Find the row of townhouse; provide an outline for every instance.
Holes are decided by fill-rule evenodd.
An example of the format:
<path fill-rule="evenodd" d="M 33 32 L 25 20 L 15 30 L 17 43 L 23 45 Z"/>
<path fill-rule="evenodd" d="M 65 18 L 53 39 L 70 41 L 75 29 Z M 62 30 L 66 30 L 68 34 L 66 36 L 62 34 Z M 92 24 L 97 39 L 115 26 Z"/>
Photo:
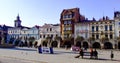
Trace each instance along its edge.
<path fill-rule="evenodd" d="M 109 17 L 108 16 L 104 17 L 99 20 L 95 20 L 95 18 L 94 18 L 91 20 L 89 20 L 79 13 L 79 8 L 74 8 L 70 9 L 64 9 L 61 14 L 60 21 L 60 29 L 61 29 L 60 31 L 62 39 L 65 40 L 67 38 L 71 37 L 74 39 L 70 41 L 64 41 L 64 43 L 66 42 L 70 42 L 71 44 L 68 43 L 67 45 L 76 45 L 80 47 L 84 47 L 87 48 L 91 47 L 98 48 L 104 48 L 108 49 L 115 48 L 119 48 L 120 50 L 120 43 L 119 39 L 120 35 L 120 13 L 119 11 L 115 11 L 114 14 L 114 19 L 109 19 Z M 76 40 L 78 37 L 83 37 L 84 39 L 85 40 L 81 40 L 81 38 L 78 39 L 80 40 Z"/>
<path fill-rule="evenodd" d="M 29 42 L 29 38 L 34 37 L 35 40 L 41 44 L 41 43 L 47 46 L 48 41 L 47 43 L 45 40 L 49 37 L 51 37 L 51 40 L 55 41 L 55 37 L 61 37 L 61 42 L 56 41 L 53 43 L 57 45 L 59 42 L 61 46 L 63 46 L 68 45 L 66 46 L 76 45 L 80 47 L 85 47 L 90 48 L 88 47 L 100 48 L 104 48 L 108 49 L 115 48 L 119 48 L 120 50 L 120 43 L 119 39 L 120 35 L 120 12 L 118 11 L 114 12 L 114 19 L 109 19 L 107 16 L 102 18 L 99 20 L 95 20 L 95 18 L 91 19 L 93 20 L 88 20 L 85 16 L 81 15 L 79 11 L 79 8 L 74 8 L 70 9 L 64 9 L 61 14 L 60 19 L 60 24 L 45 24 L 42 26 L 26 27 L 21 25 L 22 20 L 21 22 L 19 15 L 18 15 L 16 20 L 14 22 L 14 27 L 8 28 L 7 34 L 7 38 L 6 42 L 9 43 L 15 44 L 16 40 L 19 39 L 23 42 Z M 82 36 L 84 40 L 81 40 L 81 38 Z M 75 40 L 78 38 L 79 36 L 79 40 Z"/>
<path fill-rule="evenodd" d="M 20 18 L 18 14 L 16 21 L 15 19 L 14 23 L 14 27 L 10 28 L 8 28 L 7 43 L 10 43 L 15 45 L 15 44 L 18 45 L 20 45 L 18 44 L 22 42 L 25 43 L 25 42 L 29 43 L 30 41 L 29 42 L 30 38 L 33 38 L 33 41 L 36 41 L 42 43 L 40 42 L 46 40 L 47 37 L 51 37 L 54 41 L 54 39 L 56 36 L 60 36 L 60 35 L 59 31 L 60 33 L 60 28 L 59 24 L 45 24 L 42 26 L 37 26 L 37 25 L 33 27 L 26 27 L 21 25 L 22 20 L 21 22 Z M 20 42 L 16 44 L 17 41 Z"/>

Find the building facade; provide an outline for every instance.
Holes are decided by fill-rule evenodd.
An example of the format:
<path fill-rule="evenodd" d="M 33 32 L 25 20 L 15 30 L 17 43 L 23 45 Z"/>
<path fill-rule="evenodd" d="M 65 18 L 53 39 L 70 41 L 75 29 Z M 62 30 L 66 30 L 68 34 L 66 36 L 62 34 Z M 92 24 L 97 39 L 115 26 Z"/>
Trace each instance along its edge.
<path fill-rule="evenodd" d="M 60 28 L 61 26 L 60 30 L 62 39 L 63 40 L 66 38 L 64 37 L 69 38 L 70 36 L 74 37 L 74 41 L 71 41 L 75 43 L 74 44 L 74 45 L 79 44 L 80 44 L 81 47 L 85 47 L 89 48 L 87 47 L 99 48 L 103 48 L 107 49 L 118 48 L 120 49 L 120 37 L 119 39 L 120 35 L 120 13 L 119 11 L 115 11 L 114 13 L 114 17 L 113 19 L 109 19 L 109 17 L 108 16 L 104 17 L 104 16 L 99 20 L 95 20 L 95 18 L 94 18 L 91 20 L 85 19 L 85 17 L 81 15 L 80 16 L 79 10 L 78 8 L 75 8 L 71 9 L 66 9 L 62 11 L 60 18 Z M 84 40 L 82 41 L 78 41 L 81 43 L 77 43 L 76 40 L 76 39 L 79 35 L 80 36 L 84 38 Z M 72 44 L 70 45 L 73 45 L 73 43 Z"/>
<path fill-rule="evenodd" d="M 115 13 L 114 11 L 114 15 L 115 25 L 115 42 L 116 48 L 120 49 L 120 38 L 119 40 L 120 34 L 120 11 L 116 11 Z"/>
<path fill-rule="evenodd" d="M 22 42 L 23 43 L 27 42 L 28 44 L 30 41 L 30 37 L 32 39 L 33 37 L 34 40 L 38 40 L 39 38 L 39 26 L 29 27 L 22 26 L 21 24 L 22 20 L 21 22 L 20 18 L 18 14 L 16 21 L 15 19 L 14 23 L 14 27 L 8 28 L 7 42 L 8 43 L 16 45 L 18 45 Z"/>
<path fill-rule="evenodd" d="M 87 47 L 88 49 L 89 45 L 89 41 L 88 43 L 89 35 L 90 28 L 89 30 L 89 28 L 90 24 L 88 20 L 84 20 L 82 21 L 81 21 L 77 23 L 75 23 L 75 30 L 74 39 L 75 37 L 74 41 L 74 45 L 82 47 Z M 79 40 L 76 39 L 79 37 L 82 37 L 85 39 L 82 41 L 81 42 L 80 38 L 79 39 Z"/>
<path fill-rule="evenodd" d="M 71 42 L 71 44 L 74 44 L 74 35 L 75 31 L 74 33 L 75 28 L 76 27 L 74 27 L 76 22 L 80 22 L 78 21 L 84 20 L 84 16 L 80 15 L 79 10 L 79 8 L 74 8 L 72 9 L 64 9 L 61 14 L 60 21 L 60 31 L 62 39 L 63 40 L 65 40 L 69 38 L 72 37 Z M 63 42 L 65 43 L 67 41 Z M 68 44 L 66 44 L 66 45 L 67 45 Z M 64 45 L 65 45 L 65 44 L 64 44 Z"/>
<path fill-rule="evenodd" d="M 57 43 L 55 44 L 56 47 L 58 45 L 58 42 L 57 41 L 55 41 L 55 37 L 60 37 L 60 25 L 59 24 L 45 24 L 39 28 L 39 36 L 40 36 L 40 40 L 41 40 L 41 45 L 45 46 L 52 45 L 52 43 L 50 43 L 48 44 L 48 41 L 46 41 L 49 37 L 51 41 L 50 42 L 54 41 L 54 43 Z M 48 45 L 47 45 L 48 44 Z"/>
<path fill-rule="evenodd" d="M 115 47 L 113 46 L 115 43 L 114 38 L 115 40 L 115 30 L 114 25 L 115 27 L 114 20 L 108 20 L 110 19 L 106 16 L 107 17 L 104 17 L 98 21 L 91 21 L 90 24 L 90 32 L 89 33 L 90 37 L 95 38 L 94 42 L 91 43 L 92 47 L 97 48 L 103 48 L 110 49 Z"/>

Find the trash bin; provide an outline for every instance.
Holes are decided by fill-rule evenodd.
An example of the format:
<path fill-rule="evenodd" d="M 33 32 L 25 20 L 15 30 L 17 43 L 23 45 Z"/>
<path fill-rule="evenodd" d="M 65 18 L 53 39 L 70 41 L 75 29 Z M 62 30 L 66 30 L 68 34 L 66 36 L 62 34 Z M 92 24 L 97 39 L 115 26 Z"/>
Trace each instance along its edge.
<path fill-rule="evenodd" d="M 53 51 L 53 49 L 54 48 L 50 47 L 50 54 L 51 54 L 55 53 Z"/>

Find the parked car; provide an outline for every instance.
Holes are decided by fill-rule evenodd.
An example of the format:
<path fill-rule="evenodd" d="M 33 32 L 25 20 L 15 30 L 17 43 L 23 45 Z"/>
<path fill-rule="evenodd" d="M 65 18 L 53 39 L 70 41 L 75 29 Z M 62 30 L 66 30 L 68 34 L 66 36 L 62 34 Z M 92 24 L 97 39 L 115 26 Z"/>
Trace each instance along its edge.
<path fill-rule="evenodd" d="M 80 51 L 80 47 L 74 46 L 72 46 L 71 49 L 73 51 L 78 51 L 76 52 Z"/>

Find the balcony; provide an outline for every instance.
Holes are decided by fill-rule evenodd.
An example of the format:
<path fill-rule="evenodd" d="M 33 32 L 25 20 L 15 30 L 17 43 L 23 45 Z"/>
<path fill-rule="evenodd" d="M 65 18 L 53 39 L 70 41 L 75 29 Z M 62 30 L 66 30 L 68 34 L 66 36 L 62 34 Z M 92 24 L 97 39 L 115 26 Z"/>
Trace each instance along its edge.
<path fill-rule="evenodd" d="M 64 30 L 64 34 L 71 34 L 72 32 L 72 30 Z"/>

